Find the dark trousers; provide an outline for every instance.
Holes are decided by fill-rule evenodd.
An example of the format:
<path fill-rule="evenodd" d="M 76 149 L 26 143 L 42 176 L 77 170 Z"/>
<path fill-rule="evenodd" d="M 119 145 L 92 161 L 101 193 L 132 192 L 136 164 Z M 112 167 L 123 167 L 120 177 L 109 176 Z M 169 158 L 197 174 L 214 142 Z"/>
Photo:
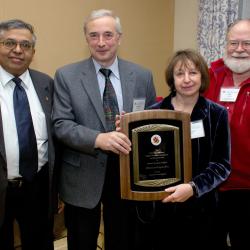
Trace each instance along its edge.
<path fill-rule="evenodd" d="M 68 250 L 97 250 L 97 240 L 99 231 L 101 210 L 100 205 L 93 209 L 89 209 L 78 207 L 65 203 L 65 208 L 64 212 L 65 218 L 65 225 L 67 229 L 67 236 Z"/>
<path fill-rule="evenodd" d="M 250 190 L 232 190 L 219 193 L 219 210 L 218 217 L 220 221 L 220 226 L 217 228 L 219 241 L 218 241 L 220 245 L 222 250 L 229 249 L 227 246 L 227 235 L 229 235 L 231 245 L 230 249 L 235 250 L 246 250 L 250 249 L 250 243 L 249 239 L 250 235 Z"/>
<path fill-rule="evenodd" d="M 4 221 L 3 225 L 0 229 L 0 250 L 14 250 L 14 237 L 13 226 L 15 218 L 20 228 L 20 233 L 22 248 L 22 250 L 53 250 L 53 220 L 49 218 L 48 214 L 49 198 L 48 170 L 45 166 L 37 175 L 33 181 L 29 183 L 25 181 L 21 187 L 16 187 L 8 186 L 6 194 L 6 205 Z"/>
<path fill-rule="evenodd" d="M 65 211 L 65 222 L 68 232 L 68 250 L 96 250 L 97 246 L 97 241 L 100 223 L 101 209 L 101 201 L 103 205 L 104 235 L 105 250 L 133 250 L 134 231 L 135 215 L 135 211 L 133 207 L 133 202 L 120 199 L 119 166 L 118 156 L 111 155 L 108 160 L 106 177 L 103 192 L 102 199 L 96 208 L 92 209 L 81 208 L 66 204 Z"/>
<path fill-rule="evenodd" d="M 214 231 L 216 225 L 214 212 L 215 212 L 214 208 L 205 205 L 199 204 L 191 200 L 184 203 L 172 203 L 164 204 L 160 201 L 152 202 L 137 202 L 137 214 L 135 234 L 136 234 L 135 249 L 142 250 L 169 250 L 178 249 L 209 250 L 222 250 L 216 247 L 216 243 Z"/>

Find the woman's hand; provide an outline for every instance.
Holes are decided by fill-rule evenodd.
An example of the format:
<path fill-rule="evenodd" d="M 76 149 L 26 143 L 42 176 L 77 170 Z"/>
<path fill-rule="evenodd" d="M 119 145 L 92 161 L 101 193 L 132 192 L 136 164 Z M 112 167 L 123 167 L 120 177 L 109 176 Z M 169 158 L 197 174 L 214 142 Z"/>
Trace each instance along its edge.
<path fill-rule="evenodd" d="M 174 186 L 170 187 L 166 189 L 165 188 L 165 192 L 170 193 L 167 197 L 162 200 L 163 203 L 172 202 L 184 202 L 194 195 L 193 192 L 192 186 L 188 183 L 183 183 L 185 184 L 181 184 Z"/>

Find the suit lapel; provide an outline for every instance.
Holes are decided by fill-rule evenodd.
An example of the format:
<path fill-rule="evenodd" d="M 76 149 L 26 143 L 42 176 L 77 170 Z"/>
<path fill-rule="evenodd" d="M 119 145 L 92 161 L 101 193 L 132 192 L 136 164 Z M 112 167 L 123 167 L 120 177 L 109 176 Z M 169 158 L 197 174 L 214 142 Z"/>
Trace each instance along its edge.
<path fill-rule="evenodd" d="M 120 78 L 122 90 L 123 100 L 123 110 L 126 112 L 131 112 L 132 110 L 133 105 L 133 101 L 135 82 L 135 75 L 134 73 L 127 63 L 120 59 L 118 59 L 118 63 Z"/>
<path fill-rule="evenodd" d="M 42 107 L 44 112 L 47 114 L 50 113 L 50 103 L 52 103 L 50 99 L 50 93 L 48 82 L 44 81 L 42 81 L 40 77 L 34 72 L 31 69 L 30 71 L 30 75 L 35 89 Z"/>
<path fill-rule="evenodd" d="M 84 88 L 88 95 L 96 111 L 98 116 L 101 121 L 104 128 L 106 128 L 105 118 L 104 115 L 101 97 L 98 83 L 95 68 L 91 57 L 84 65 L 83 63 L 82 80 L 81 78 L 83 88 Z M 118 64 L 121 83 L 123 99 L 123 110 L 127 112 L 131 112 L 133 105 L 133 97 L 135 82 L 135 75 L 133 71 L 126 62 L 118 58 Z"/>
<path fill-rule="evenodd" d="M 106 128 L 106 124 L 103 109 L 102 101 L 101 97 L 95 69 L 92 59 L 90 58 L 83 66 L 82 77 L 81 82 L 82 80 L 82 85 L 89 97 L 91 102 L 95 109 L 98 116 L 101 121 L 104 128 Z"/>
<path fill-rule="evenodd" d="M 51 133 L 51 110 L 52 100 L 49 99 L 53 97 L 51 97 L 50 92 L 49 82 L 47 81 L 43 81 L 35 71 L 31 70 L 29 70 L 32 81 L 36 92 L 40 102 L 45 115 L 48 133 L 48 137 Z"/>

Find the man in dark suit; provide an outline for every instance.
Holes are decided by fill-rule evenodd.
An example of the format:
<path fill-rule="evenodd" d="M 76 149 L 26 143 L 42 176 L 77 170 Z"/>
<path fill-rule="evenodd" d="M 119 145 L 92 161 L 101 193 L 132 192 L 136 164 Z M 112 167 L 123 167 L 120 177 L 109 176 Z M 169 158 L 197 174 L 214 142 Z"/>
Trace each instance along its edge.
<path fill-rule="evenodd" d="M 98 10 L 92 12 L 85 22 L 84 31 L 91 55 L 91 58 L 58 69 L 55 76 L 55 88 L 53 118 L 55 133 L 58 139 L 64 144 L 63 149 L 60 183 L 60 195 L 65 204 L 65 221 L 68 232 L 68 250 L 96 250 L 101 211 L 101 202 L 103 206 L 105 250 L 112 250 L 131 249 L 130 242 L 134 236 L 132 227 L 134 222 L 135 211 L 132 202 L 121 200 L 120 195 L 119 168 L 119 153 L 129 154 L 130 149 L 130 142 L 124 134 L 114 131 L 114 122 L 112 123 L 113 129 L 109 129 L 103 106 L 105 97 L 104 93 L 106 89 L 104 71 L 108 69 L 110 73 L 109 79 L 112 83 L 115 94 L 110 99 L 116 99 L 118 104 L 118 113 L 122 111 L 129 112 L 133 111 L 133 104 L 139 98 L 145 101 L 145 107 L 155 103 L 155 91 L 151 72 L 134 63 L 123 60 L 117 57 L 117 51 L 121 40 L 122 32 L 119 18 L 108 10 Z"/>
<path fill-rule="evenodd" d="M 40 72 L 28 69 L 35 52 L 35 47 L 36 37 L 31 25 L 21 20 L 10 20 L 0 23 L 0 101 L 1 105 L 0 114 L 0 250 L 14 250 L 14 244 L 13 225 L 15 218 L 19 226 L 21 238 L 22 250 L 44 250 L 53 249 L 53 230 L 52 232 L 53 218 L 51 209 L 52 185 L 52 175 L 54 163 L 54 148 L 52 140 L 50 120 L 52 107 L 53 81 L 49 76 Z"/>

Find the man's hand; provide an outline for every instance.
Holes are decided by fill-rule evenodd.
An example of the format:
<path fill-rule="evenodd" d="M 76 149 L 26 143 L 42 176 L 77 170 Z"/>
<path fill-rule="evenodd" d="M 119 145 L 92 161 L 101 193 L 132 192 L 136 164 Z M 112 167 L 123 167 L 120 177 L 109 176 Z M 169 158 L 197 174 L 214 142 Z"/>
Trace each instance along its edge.
<path fill-rule="evenodd" d="M 125 113 L 125 111 L 123 111 L 119 114 L 121 115 L 116 115 L 116 120 L 115 124 L 116 128 L 116 131 L 119 132 L 121 131 L 121 127 L 120 126 L 122 117 Z"/>
<path fill-rule="evenodd" d="M 99 148 L 106 151 L 111 151 L 117 154 L 121 153 L 125 154 L 129 154 L 129 153 L 131 150 L 131 143 L 128 137 L 122 133 L 121 132 L 113 131 L 112 132 L 104 133 L 100 133 L 97 137 L 95 143 L 95 148 Z"/>

